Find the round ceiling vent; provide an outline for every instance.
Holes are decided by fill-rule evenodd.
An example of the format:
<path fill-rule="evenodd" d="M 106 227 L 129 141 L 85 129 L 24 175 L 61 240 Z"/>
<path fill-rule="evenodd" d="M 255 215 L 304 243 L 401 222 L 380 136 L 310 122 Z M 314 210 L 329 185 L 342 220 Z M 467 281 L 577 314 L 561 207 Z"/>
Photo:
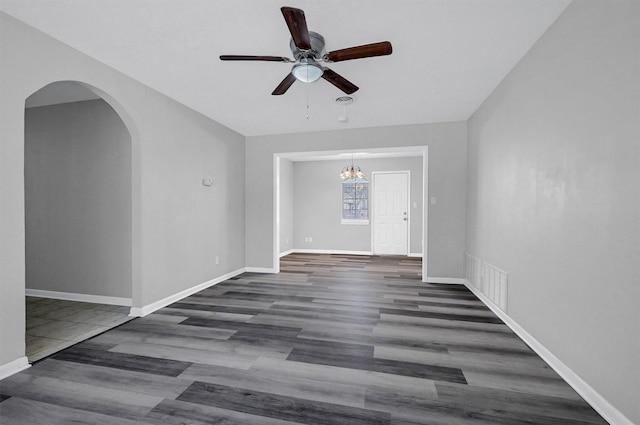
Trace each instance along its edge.
<path fill-rule="evenodd" d="M 348 105 L 354 102 L 354 97 L 350 96 L 341 96 L 337 98 L 336 97 L 335 101 L 337 104 L 342 105 Z"/>

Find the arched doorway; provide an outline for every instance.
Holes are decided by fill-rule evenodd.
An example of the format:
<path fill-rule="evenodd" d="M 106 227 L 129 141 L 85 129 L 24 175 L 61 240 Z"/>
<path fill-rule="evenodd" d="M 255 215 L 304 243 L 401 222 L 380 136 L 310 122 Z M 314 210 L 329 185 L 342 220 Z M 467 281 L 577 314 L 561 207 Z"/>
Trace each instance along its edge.
<path fill-rule="evenodd" d="M 32 362 L 126 321 L 133 298 L 132 265 L 132 135 L 122 118 L 94 87 L 78 82 L 65 81 L 50 84 L 32 94 L 25 102 L 25 214 L 27 322 L 26 339 L 28 359 Z"/>

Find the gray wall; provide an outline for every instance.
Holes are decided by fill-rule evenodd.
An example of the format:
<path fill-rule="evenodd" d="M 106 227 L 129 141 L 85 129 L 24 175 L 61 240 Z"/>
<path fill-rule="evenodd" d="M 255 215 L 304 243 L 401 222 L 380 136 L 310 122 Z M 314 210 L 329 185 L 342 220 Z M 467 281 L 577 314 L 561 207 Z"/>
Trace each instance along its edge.
<path fill-rule="evenodd" d="M 371 252 L 371 225 L 341 225 L 341 180 L 338 175 L 341 169 L 351 161 L 305 161 L 294 163 L 295 200 L 294 205 L 294 245 L 296 249 L 311 249 L 345 251 L 360 251 Z M 368 180 L 373 183 L 372 173 L 378 171 L 403 171 L 407 170 L 411 171 L 410 192 L 410 205 L 417 201 L 417 207 L 408 211 L 411 216 L 409 234 L 411 243 L 410 254 L 422 255 L 422 157 L 407 158 L 365 159 L 353 161 L 364 171 Z M 312 242 L 305 242 L 306 236 L 312 236 Z"/>
<path fill-rule="evenodd" d="M 25 220 L 24 159 L 25 99 L 44 86 L 57 81 L 78 81 L 89 85 L 118 113 L 131 135 L 132 294 L 134 307 L 141 308 L 207 281 L 244 268 L 245 262 L 245 189 L 244 168 L 245 148 L 244 137 L 149 88 L 0 12 L 0 138 L 0 291 L 0 367 L 25 360 Z M 214 178 L 215 185 L 207 188 L 201 184 L 203 177 Z M 220 263 L 215 265 L 215 256 L 219 256 Z"/>
<path fill-rule="evenodd" d="M 637 304 L 640 299 L 640 189 L 640 2 L 605 2 L 584 0 L 572 3 L 469 121 L 469 146 L 467 252 L 509 272 L 509 315 L 572 370 L 635 423 L 640 423 L 640 309 Z"/>
<path fill-rule="evenodd" d="M 109 105 L 101 99 L 25 109 L 25 197 L 26 223 L 26 288 L 31 289 L 131 298 L 132 289 L 131 212 L 131 138 L 123 122 Z"/>
<path fill-rule="evenodd" d="M 466 122 L 414 125 L 294 134 L 248 137 L 246 141 L 246 166 L 252 176 L 246 187 L 246 223 L 247 267 L 271 269 L 274 265 L 273 199 L 274 179 L 273 155 L 279 153 L 335 151 L 340 150 L 363 150 L 374 148 L 389 148 L 405 146 L 428 146 L 429 152 L 428 176 L 429 180 L 429 196 L 437 196 L 437 205 L 429 209 L 428 272 L 430 276 L 461 278 L 463 274 L 463 261 L 465 226 L 467 132 Z"/>

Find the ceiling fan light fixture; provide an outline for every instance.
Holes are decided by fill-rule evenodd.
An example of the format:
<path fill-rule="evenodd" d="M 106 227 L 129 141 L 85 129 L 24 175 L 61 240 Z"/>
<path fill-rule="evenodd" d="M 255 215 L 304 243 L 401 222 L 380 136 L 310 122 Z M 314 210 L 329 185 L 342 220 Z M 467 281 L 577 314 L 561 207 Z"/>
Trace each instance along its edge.
<path fill-rule="evenodd" d="M 357 86 L 329 68 L 321 66 L 318 62 L 337 62 L 392 54 L 392 47 L 390 42 L 386 41 L 350 47 L 332 51 L 327 53 L 325 49 L 325 39 L 321 34 L 308 30 L 304 11 L 298 8 L 285 6 L 280 8 L 291 35 L 289 46 L 296 63 L 288 74 L 273 91 L 272 95 L 276 96 L 285 94 L 290 87 L 297 81 L 312 83 L 322 78 L 349 96 L 360 89 Z M 224 61 L 251 61 L 292 62 L 289 58 L 278 56 L 250 55 L 220 55 L 220 59 Z"/>
<path fill-rule="evenodd" d="M 302 58 L 298 64 L 294 65 L 292 69 L 292 73 L 296 79 L 302 82 L 309 83 L 314 82 L 321 78 L 324 72 L 323 68 L 314 60 L 309 58 Z"/>

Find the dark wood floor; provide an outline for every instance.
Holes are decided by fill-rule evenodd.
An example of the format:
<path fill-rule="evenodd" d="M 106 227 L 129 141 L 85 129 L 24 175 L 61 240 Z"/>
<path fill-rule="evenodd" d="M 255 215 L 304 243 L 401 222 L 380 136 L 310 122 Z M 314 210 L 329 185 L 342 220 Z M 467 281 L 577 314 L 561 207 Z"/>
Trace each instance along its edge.
<path fill-rule="evenodd" d="M 200 292 L 144 318 L 136 319 L 48 358 L 0 383 L 0 424 L 20 424 L 259 424 L 274 425 L 297 424 L 394 424 L 607 424 L 604 420 L 467 289 L 461 286 L 424 284 L 420 280 L 420 258 L 293 254 L 283 258 L 280 275 L 247 273 Z"/>

